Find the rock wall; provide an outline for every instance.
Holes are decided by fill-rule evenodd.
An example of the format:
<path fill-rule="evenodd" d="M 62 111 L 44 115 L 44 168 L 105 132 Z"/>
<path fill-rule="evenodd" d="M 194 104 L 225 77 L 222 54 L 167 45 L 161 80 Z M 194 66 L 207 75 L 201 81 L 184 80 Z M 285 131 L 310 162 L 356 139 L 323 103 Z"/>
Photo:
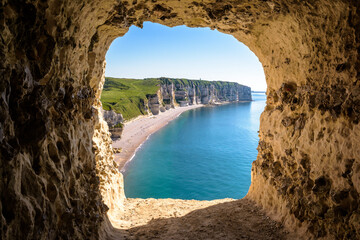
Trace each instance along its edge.
<path fill-rule="evenodd" d="M 206 104 L 226 102 L 247 101 L 251 101 L 251 88 L 237 83 L 230 82 L 214 81 L 215 82 L 201 80 L 173 79 L 161 78 L 162 85 L 161 86 L 161 90 L 162 96 L 172 96 L 173 98 L 172 103 L 178 103 L 182 102 L 189 105 L 196 104 Z"/>
<path fill-rule="evenodd" d="M 159 90 L 157 94 L 147 96 L 148 100 L 148 107 L 152 114 L 156 115 L 176 106 L 184 107 L 183 106 L 198 104 L 212 104 L 228 102 L 247 101 L 251 101 L 251 88 L 237 83 L 225 82 L 214 82 L 197 80 L 160 78 L 160 82 L 161 82 Z"/>
<path fill-rule="evenodd" d="M 99 97 L 101 92 L 106 50 L 114 39 L 125 34 L 131 25 L 141 26 L 145 20 L 170 26 L 209 27 L 231 35 L 248 46 L 259 58 L 264 67 L 268 88 L 267 106 L 261 117 L 259 153 L 252 169 L 252 183 L 247 198 L 252 199 L 292 230 L 303 231 L 310 238 L 328 238 L 351 239 L 360 238 L 360 199 L 360 137 L 359 121 L 360 115 L 360 12 L 359 1 L 330 0 L 308 1 L 263 0 L 247 1 L 230 0 L 224 1 L 207 0 L 203 1 L 121 1 L 116 0 L 70 1 L 35 0 L 31 1 L 0 0 L 0 146 L 0 233 L 2 239 L 95 239 L 106 236 L 106 230 L 110 228 L 105 213 L 107 208 L 121 208 L 122 177 L 113 164 L 109 135 L 101 117 Z"/>
<path fill-rule="evenodd" d="M 95 39 L 94 35 L 109 16 L 109 9 L 114 8 L 115 2 L 107 2 L 93 1 L 94 6 L 104 6 L 95 10 L 101 15 L 95 16 L 93 6 L 71 1 L 27 1 L 0 1 L 0 138 L 0 239 L 98 239 L 108 208 L 121 207 L 122 191 L 122 177 L 113 163 L 109 134 L 107 127 L 101 116 L 99 99 L 103 82 L 104 56 L 98 58 L 92 50 L 95 46 Z"/>

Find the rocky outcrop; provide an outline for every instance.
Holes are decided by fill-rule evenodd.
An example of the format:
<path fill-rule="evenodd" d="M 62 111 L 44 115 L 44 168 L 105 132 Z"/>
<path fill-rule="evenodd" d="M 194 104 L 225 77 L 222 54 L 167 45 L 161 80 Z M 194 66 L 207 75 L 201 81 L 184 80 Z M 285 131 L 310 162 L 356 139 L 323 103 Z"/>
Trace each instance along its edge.
<path fill-rule="evenodd" d="M 147 95 L 148 103 L 147 101 L 148 106 L 147 106 L 150 112 L 154 115 L 155 115 L 159 114 L 160 110 L 160 107 L 162 103 L 162 99 L 161 96 L 158 90 L 158 94 L 151 95 Z"/>
<path fill-rule="evenodd" d="M 145 20 L 170 26 L 208 27 L 231 35 L 248 46 L 258 57 L 264 68 L 268 87 L 267 106 L 261 116 L 259 154 L 252 168 L 252 183 L 247 197 L 253 200 L 275 219 L 281 221 L 292 231 L 300 231 L 308 238 L 360 239 L 360 124 L 360 38 L 360 1 L 326 0 L 310 1 L 264 0 L 244 1 L 227 0 L 181 1 L 119 1 L 115 0 L 71 1 L 35 0 L 31 1 L 1 0 L 0 5 L 0 231 L 1 239 L 93 239 L 104 238 L 112 230 L 106 214 L 107 209 L 123 208 L 122 176 L 113 164 L 109 133 L 100 113 L 100 104 L 106 50 L 114 39 L 125 34 L 132 25 L 141 26 Z M 211 101 L 211 95 L 204 96 L 205 101 Z"/>
<path fill-rule="evenodd" d="M 108 111 L 102 109 L 102 112 L 104 120 L 105 120 L 110 128 L 114 127 L 114 126 L 118 125 L 124 121 L 123 117 L 121 113 L 116 113 L 116 112 L 112 110 Z"/>
<path fill-rule="evenodd" d="M 148 100 L 148 107 L 152 114 L 156 115 L 176 106 L 184 107 L 185 106 L 199 104 L 214 104 L 227 102 L 250 101 L 252 100 L 251 95 L 251 88 L 237 83 L 217 81 L 212 82 L 210 81 L 196 80 L 182 79 L 160 78 L 160 87 L 157 94 L 147 96 Z"/>
<path fill-rule="evenodd" d="M 101 108 L 104 120 L 107 122 L 111 136 L 112 140 L 116 140 L 120 138 L 123 130 L 123 124 L 124 120 L 122 114 L 120 113 L 116 113 L 116 112 L 112 110 L 108 111 Z"/>

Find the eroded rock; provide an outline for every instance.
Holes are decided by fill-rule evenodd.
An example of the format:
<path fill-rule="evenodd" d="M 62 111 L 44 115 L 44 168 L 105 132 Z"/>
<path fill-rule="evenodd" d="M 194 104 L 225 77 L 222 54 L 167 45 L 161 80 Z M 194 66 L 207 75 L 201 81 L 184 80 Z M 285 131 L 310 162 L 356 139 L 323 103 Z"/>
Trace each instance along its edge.
<path fill-rule="evenodd" d="M 265 1 L 149 1 L 136 1 L 96 0 L 89 2 L 81 1 L 36 1 L 26 2 L 2 0 L 0 4 L 0 130 L 0 213 L 1 239 L 94 239 L 105 236 L 111 230 L 106 215 L 107 209 L 121 209 L 124 196 L 122 178 L 112 160 L 111 142 L 107 127 L 101 116 L 99 100 L 104 78 L 105 54 L 112 40 L 125 34 L 131 25 L 141 26 L 145 20 L 170 26 L 209 27 L 231 35 L 248 46 L 256 54 L 263 65 L 268 85 L 267 105 L 261 117 L 259 153 L 252 169 L 252 183 L 248 195 L 276 219 L 283 222 L 289 229 L 304 231 L 309 238 L 320 237 L 346 239 L 360 238 L 359 225 L 360 157 L 360 84 L 359 77 L 360 9 L 358 1 L 323 0 L 290 2 L 285 0 Z"/>

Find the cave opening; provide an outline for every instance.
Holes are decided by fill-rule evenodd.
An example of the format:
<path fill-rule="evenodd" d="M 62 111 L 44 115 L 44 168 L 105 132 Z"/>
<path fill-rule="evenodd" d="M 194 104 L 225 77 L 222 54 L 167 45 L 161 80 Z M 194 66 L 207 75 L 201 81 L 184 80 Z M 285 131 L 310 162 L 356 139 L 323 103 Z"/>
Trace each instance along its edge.
<path fill-rule="evenodd" d="M 264 108 L 266 99 L 266 88 L 265 77 L 262 66 L 257 57 L 247 47 L 231 36 L 208 28 L 189 28 L 185 26 L 169 27 L 145 21 L 141 29 L 134 26 L 123 36 L 113 41 L 106 55 L 105 83 L 101 98 L 104 110 L 103 115 L 109 126 L 115 150 L 115 160 L 124 176 L 125 196 L 132 198 L 163 198 L 209 200 L 227 198 L 239 199 L 245 196 L 250 186 L 251 178 L 251 165 L 257 156 L 258 135 L 260 115 Z M 252 92 L 244 95 L 241 85 L 250 85 Z M 189 106 L 197 108 L 191 110 L 183 106 Z M 173 121 L 174 115 L 182 115 Z M 165 126 L 164 121 L 172 123 Z M 213 107 L 221 103 L 222 107 Z M 228 107 L 222 104 L 231 103 Z M 205 109 L 198 109 L 202 105 Z M 216 88 L 211 90 L 208 86 Z M 137 119 L 142 116 L 147 118 Z"/>
<path fill-rule="evenodd" d="M 359 28 L 359 1 L 328 0 L 310 1 L 260 0 L 250 1 L 137 1 L 94 0 L 90 1 L 29 1 L 25 2 L 3 0 L 0 5 L 0 73 L 0 158 L 1 162 L 0 207 L 0 233 L 2 239 L 110 239 L 147 237 L 155 239 L 186 238 L 212 238 L 217 239 L 246 237 L 252 239 L 265 239 L 267 234 L 281 240 L 274 222 L 265 222 L 266 216 L 255 209 L 260 206 L 267 216 L 282 223 L 291 231 L 298 231 L 306 239 L 328 238 L 343 239 L 360 239 L 360 188 L 359 138 L 360 134 Z M 209 27 L 231 35 L 251 48 L 263 64 L 267 82 L 267 103 L 260 120 L 258 155 L 252 166 L 250 190 L 245 198 L 232 203 L 214 201 L 212 207 L 202 200 L 200 205 L 192 201 L 152 201 L 142 202 L 143 211 L 138 212 L 129 206 L 140 202 L 125 201 L 122 176 L 114 165 L 109 133 L 100 111 L 100 94 L 103 87 L 106 49 L 115 38 L 124 35 L 131 25 L 141 26 L 146 20 L 169 26 Z M 131 213 L 129 218 L 147 213 L 147 220 L 135 226 L 130 223 L 127 230 L 114 229 L 109 221 L 116 227 L 129 220 L 122 218 L 125 212 Z M 152 220 L 151 216 L 157 215 L 160 206 L 167 210 L 188 208 L 189 213 L 180 217 L 178 211 L 167 212 L 167 219 Z M 257 216 L 259 221 L 250 218 Z"/>

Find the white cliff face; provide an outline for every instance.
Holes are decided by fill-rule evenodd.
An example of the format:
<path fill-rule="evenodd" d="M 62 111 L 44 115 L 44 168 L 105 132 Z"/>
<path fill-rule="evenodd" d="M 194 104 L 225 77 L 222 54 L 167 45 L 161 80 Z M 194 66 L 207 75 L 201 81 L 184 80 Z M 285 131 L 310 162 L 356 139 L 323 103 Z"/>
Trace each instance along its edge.
<path fill-rule="evenodd" d="M 212 104 L 226 102 L 251 101 L 251 88 L 235 83 L 220 82 L 222 83 L 214 82 L 215 83 L 195 80 L 186 80 L 186 83 L 182 83 L 175 79 L 169 79 L 161 78 L 161 84 L 158 93 L 155 95 L 148 96 L 148 106 L 152 114 L 156 115 L 161 111 L 167 110 L 172 107 L 179 106 L 181 107 L 189 105 L 200 104 Z"/>

